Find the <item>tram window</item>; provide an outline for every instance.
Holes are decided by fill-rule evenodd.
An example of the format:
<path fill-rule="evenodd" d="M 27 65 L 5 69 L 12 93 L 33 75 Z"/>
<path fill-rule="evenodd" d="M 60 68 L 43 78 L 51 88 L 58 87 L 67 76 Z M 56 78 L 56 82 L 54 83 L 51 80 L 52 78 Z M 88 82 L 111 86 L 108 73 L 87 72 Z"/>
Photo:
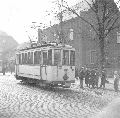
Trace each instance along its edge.
<path fill-rule="evenodd" d="M 33 64 L 33 52 L 31 52 L 30 60 L 30 64 Z"/>
<path fill-rule="evenodd" d="M 39 51 L 35 51 L 34 54 L 34 64 L 40 64 L 41 56 L 41 52 Z"/>
<path fill-rule="evenodd" d="M 54 65 L 60 65 L 61 63 L 61 50 L 54 50 Z"/>
<path fill-rule="evenodd" d="M 34 53 L 34 64 L 38 64 L 38 52 L 36 50 Z"/>
<path fill-rule="evenodd" d="M 31 59 L 30 54 L 30 52 L 28 52 L 28 63 L 29 65 L 31 60 L 29 59 Z"/>
<path fill-rule="evenodd" d="M 38 51 L 38 56 L 39 60 L 38 58 L 39 62 L 40 64 L 42 59 L 41 56 L 41 51 Z"/>
<path fill-rule="evenodd" d="M 69 65 L 69 50 L 63 50 L 63 65 Z"/>
<path fill-rule="evenodd" d="M 43 50 L 43 65 L 47 65 L 47 52 L 44 52 Z"/>
<path fill-rule="evenodd" d="M 73 66 L 75 65 L 75 51 L 70 51 L 70 65 Z"/>
<path fill-rule="evenodd" d="M 48 51 L 48 65 L 52 65 L 52 49 L 51 49 L 49 50 Z"/>
<path fill-rule="evenodd" d="M 27 64 L 27 53 L 25 53 L 25 64 Z"/>
<path fill-rule="evenodd" d="M 25 60 L 24 53 L 22 53 L 22 54 L 22 63 L 23 65 Z"/>
<path fill-rule="evenodd" d="M 19 54 L 19 64 L 21 64 L 21 54 Z"/>

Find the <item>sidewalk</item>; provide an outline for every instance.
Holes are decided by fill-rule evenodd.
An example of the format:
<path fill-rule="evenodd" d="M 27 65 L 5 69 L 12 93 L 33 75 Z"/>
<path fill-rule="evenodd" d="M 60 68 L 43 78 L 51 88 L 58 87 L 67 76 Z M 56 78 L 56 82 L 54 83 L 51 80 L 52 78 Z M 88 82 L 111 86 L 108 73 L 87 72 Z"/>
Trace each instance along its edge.
<path fill-rule="evenodd" d="M 115 91 L 114 90 L 114 79 L 112 78 L 108 78 L 106 79 L 110 82 L 108 83 L 106 83 L 105 86 L 105 90 Z M 75 83 L 75 85 L 78 86 L 80 85 L 80 80 L 79 79 L 77 80 L 76 78 Z M 98 87 L 100 87 L 101 81 L 101 79 L 99 79 Z M 86 87 L 85 83 L 85 79 L 83 82 L 83 86 Z M 119 90 L 120 88 L 120 83 L 119 85 Z"/>

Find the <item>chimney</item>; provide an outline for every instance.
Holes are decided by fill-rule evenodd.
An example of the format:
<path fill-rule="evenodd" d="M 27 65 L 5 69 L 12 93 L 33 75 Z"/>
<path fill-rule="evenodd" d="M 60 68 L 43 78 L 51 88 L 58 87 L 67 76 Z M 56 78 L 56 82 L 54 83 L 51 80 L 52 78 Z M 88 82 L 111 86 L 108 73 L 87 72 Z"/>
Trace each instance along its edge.
<path fill-rule="evenodd" d="M 41 45 L 42 41 L 42 39 L 41 41 L 42 37 L 42 30 L 40 29 L 38 29 L 38 43 L 40 43 Z"/>

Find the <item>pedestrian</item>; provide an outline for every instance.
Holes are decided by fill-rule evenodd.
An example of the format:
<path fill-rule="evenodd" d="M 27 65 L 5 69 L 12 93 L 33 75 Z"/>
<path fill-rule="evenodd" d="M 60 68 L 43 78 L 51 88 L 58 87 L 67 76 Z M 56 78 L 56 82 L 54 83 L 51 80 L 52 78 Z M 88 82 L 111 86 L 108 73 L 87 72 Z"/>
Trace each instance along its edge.
<path fill-rule="evenodd" d="M 117 71 L 115 71 L 114 74 L 114 87 L 116 93 L 118 90 L 119 80 L 119 76 Z"/>
<path fill-rule="evenodd" d="M 81 68 L 79 72 L 80 85 L 80 88 L 83 88 L 83 82 L 85 73 L 84 72 L 83 68 Z"/>
<path fill-rule="evenodd" d="M 2 70 L 3 75 L 5 75 L 6 68 L 5 65 L 3 65 Z"/>
<path fill-rule="evenodd" d="M 90 75 L 90 71 L 86 68 L 85 75 L 85 83 L 87 87 L 88 87 Z"/>
<path fill-rule="evenodd" d="M 106 74 L 104 69 L 102 72 L 101 83 L 100 87 L 101 89 L 103 85 L 103 90 L 105 88 L 106 78 Z"/>
<path fill-rule="evenodd" d="M 93 89 L 95 86 L 96 73 L 94 69 L 92 67 L 91 74 L 91 81 L 90 79 L 92 87 Z"/>
<path fill-rule="evenodd" d="M 75 66 L 75 78 L 78 79 L 78 70 Z"/>
<path fill-rule="evenodd" d="M 13 70 L 12 64 L 11 62 L 10 65 L 10 69 L 11 75 Z"/>
<path fill-rule="evenodd" d="M 99 76 L 99 73 L 97 69 L 94 71 L 96 71 L 96 75 L 95 84 L 98 89 Z"/>

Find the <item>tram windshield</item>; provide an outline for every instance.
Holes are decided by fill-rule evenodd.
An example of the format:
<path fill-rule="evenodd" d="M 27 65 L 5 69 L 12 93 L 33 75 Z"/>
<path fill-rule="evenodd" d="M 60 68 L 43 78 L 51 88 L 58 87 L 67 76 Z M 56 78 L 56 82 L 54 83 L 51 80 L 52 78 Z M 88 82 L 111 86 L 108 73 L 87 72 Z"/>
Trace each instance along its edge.
<path fill-rule="evenodd" d="M 61 50 L 57 49 L 55 49 L 54 52 L 54 65 L 60 65 L 61 63 Z"/>
<path fill-rule="evenodd" d="M 63 60 L 62 64 L 65 65 L 69 65 L 69 50 L 63 50 Z"/>

